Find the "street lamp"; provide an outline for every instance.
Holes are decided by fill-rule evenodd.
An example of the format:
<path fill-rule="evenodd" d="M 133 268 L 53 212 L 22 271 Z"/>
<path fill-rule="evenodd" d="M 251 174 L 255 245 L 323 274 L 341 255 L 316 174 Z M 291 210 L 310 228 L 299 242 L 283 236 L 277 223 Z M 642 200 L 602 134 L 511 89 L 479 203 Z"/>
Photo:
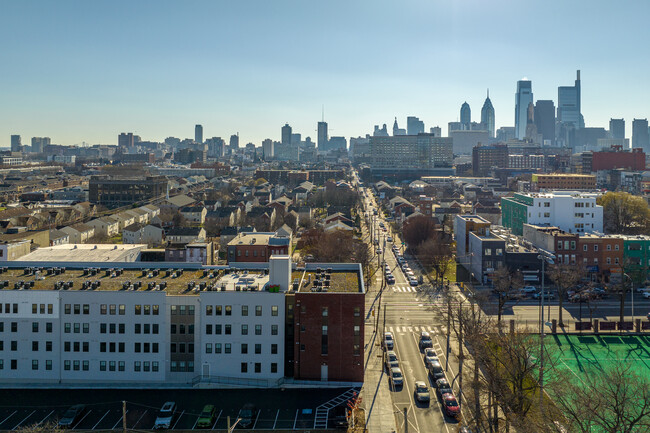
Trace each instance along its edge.
<path fill-rule="evenodd" d="M 544 339 L 545 335 L 544 330 L 545 330 L 544 313 L 545 282 L 545 263 L 553 264 L 555 256 L 550 253 L 540 249 L 537 258 L 541 260 L 542 264 L 540 308 L 540 370 L 539 374 L 540 392 L 540 414 L 543 414 L 543 402 L 544 358 Z"/>

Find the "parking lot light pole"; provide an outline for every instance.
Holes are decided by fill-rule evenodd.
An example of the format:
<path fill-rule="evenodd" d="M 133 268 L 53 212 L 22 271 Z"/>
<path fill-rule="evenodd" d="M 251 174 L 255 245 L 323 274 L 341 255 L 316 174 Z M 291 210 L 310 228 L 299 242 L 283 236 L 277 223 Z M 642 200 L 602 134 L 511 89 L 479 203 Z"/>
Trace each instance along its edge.
<path fill-rule="evenodd" d="M 539 370 L 540 399 L 539 403 L 540 407 L 540 414 L 543 414 L 544 371 L 544 341 L 545 333 L 544 310 L 545 284 L 545 263 L 549 260 L 549 264 L 553 264 L 553 255 L 549 253 L 544 254 L 543 251 L 538 257 L 542 262 L 541 288 L 540 315 L 541 313 L 540 330 L 540 372 Z"/>

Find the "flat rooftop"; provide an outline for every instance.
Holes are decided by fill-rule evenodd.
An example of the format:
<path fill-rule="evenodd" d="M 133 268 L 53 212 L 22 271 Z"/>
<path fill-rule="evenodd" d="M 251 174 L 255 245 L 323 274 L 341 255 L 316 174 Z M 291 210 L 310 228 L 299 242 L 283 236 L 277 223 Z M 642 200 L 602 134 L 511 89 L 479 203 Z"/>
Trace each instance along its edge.
<path fill-rule="evenodd" d="M 132 262 L 137 261 L 141 251 L 148 247 L 144 244 L 67 244 L 49 247 L 40 248 L 20 258 L 19 261 L 24 262 L 39 262 L 38 266 L 42 265 L 42 262 L 92 262 L 96 263 L 103 262 L 107 263 L 114 262 Z"/>
<path fill-rule="evenodd" d="M 201 291 L 262 291 L 269 278 L 265 271 L 228 271 L 212 269 L 198 270 L 163 269 L 159 270 L 147 269 L 127 270 L 119 271 L 119 267 L 108 269 L 83 270 L 77 269 L 61 272 L 62 268 L 38 267 L 38 271 L 33 273 L 28 269 L 10 269 L 0 274 L 0 285 L 4 286 L 6 280 L 6 286 L 2 290 L 17 290 L 16 284 L 24 290 L 82 290 L 107 291 L 163 291 L 170 295 L 196 295 Z M 84 283 L 97 285 L 93 288 L 83 289 Z M 27 289 L 25 285 L 34 285 Z M 64 283 L 69 284 L 66 289 Z"/>
<path fill-rule="evenodd" d="M 294 271 L 292 274 L 292 280 L 294 284 L 298 282 L 298 292 L 317 292 L 340 293 L 361 293 L 361 287 L 358 273 L 351 271 L 341 271 L 333 270 L 328 274 L 326 267 L 321 271 L 319 279 L 317 276 L 317 271 Z M 327 276 L 329 274 L 329 282 Z"/>

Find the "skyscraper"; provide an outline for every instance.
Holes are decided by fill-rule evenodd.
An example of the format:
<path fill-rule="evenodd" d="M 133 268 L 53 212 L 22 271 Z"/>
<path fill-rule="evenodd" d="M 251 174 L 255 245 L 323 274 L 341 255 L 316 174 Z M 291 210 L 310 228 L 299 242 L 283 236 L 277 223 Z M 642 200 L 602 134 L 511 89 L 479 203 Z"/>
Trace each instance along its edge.
<path fill-rule="evenodd" d="M 232 152 L 236 151 L 239 147 L 239 138 L 238 134 L 239 133 L 231 135 L 231 136 L 229 140 L 229 146 Z"/>
<path fill-rule="evenodd" d="M 471 118 L 471 110 L 469 104 L 466 102 L 464 102 L 461 107 L 460 114 L 460 122 L 462 125 L 462 129 L 465 130 L 470 130 Z"/>
<path fill-rule="evenodd" d="M 574 86 L 562 86 L 558 87 L 558 97 L 557 120 L 566 127 L 572 126 L 574 130 L 584 128 L 584 120 L 581 113 L 581 95 L 580 70 L 578 70 Z"/>
<path fill-rule="evenodd" d="M 416 135 L 419 133 L 424 133 L 424 122 L 422 121 L 418 118 L 413 116 L 409 116 L 408 118 L 407 116 L 407 135 Z"/>
<path fill-rule="evenodd" d="M 118 137 L 118 146 L 121 147 L 133 147 L 134 145 L 134 137 L 133 133 L 120 133 Z"/>
<path fill-rule="evenodd" d="M 622 119 L 617 119 L 611 118 L 609 125 L 609 130 L 611 138 L 618 139 L 625 139 L 625 120 L 621 118 Z"/>
<path fill-rule="evenodd" d="M 21 150 L 21 136 L 19 135 L 11 135 L 11 151 L 14 152 L 20 152 Z"/>
<path fill-rule="evenodd" d="M 292 127 L 287 123 L 282 127 L 281 132 L 281 143 L 284 145 L 290 145 L 291 143 Z"/>
<path fill-rule="evenodd" d="M 203 143 L 203 129 L 202 125 L 198 124 L 196 125 L 195 126 L 195 142 L 200 144 Z"/>
<path fill-rule="evenodd" d="M 46 146 L 51 144 L 51 141 L 49 137 L 32 137 L 31 142 L 32 152 L 35 153 L 42 153 L 45 147 Z"/>
<path fill-rule="evenodd" d="M 632 148 L 642 148 L 646 153 L 650 152 L 650 139 L 649 135 L 648 122 L 647 118 L 645 119 L 633 119 L 632 128 Z"/>
<path fill-rule="evenodd" d="M 522 140 L 526 136 L 527 114 L 529 104 L 533 102 L 532 81 L 524 79 L 517 82 L 517 88 L 515 106 L 515 138 Z"/>
<path fill-rule="evenodd" d="M 393 136 L 406 135 L 406 130 L 402 128 L 399 128 L 398 123 L 396 117 L 395 118 L 393 128 Z"/>
<path fill-rule="evenodd" d="M 489 91 L 488 89 L 486 99 L 481 110 L 481 122 L 487 130 L 490 138 L 494 138 L 495 134 L 495 115 L 494 108 L 489 97 Z"/>
<path fill-rule="evenodd" d="M 541 134 L 544 141 L 549 141 L 552 146 L 555 141 L 555 108 L 554 101 L 550 100 L 538 100 L 535 105 L 535 111 L 534 116 L 538 134 Z"/>
<path fill-rule="evenodd" d="M 319 121 L 317 127 L 317 146 L 319 151 L 323 152 L 328 150 L 328 124 L 324 121 Z"/>

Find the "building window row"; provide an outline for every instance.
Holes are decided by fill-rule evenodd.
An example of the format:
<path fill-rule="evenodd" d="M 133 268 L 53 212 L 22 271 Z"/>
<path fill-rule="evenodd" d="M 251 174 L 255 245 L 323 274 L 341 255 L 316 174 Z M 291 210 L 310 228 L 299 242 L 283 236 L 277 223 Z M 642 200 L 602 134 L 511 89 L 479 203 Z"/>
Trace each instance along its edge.
<path fill-rule="evenodd" d="M 262 371 L 262 363 L 256 362 L 254 364 L 254 373 L 261 373 Z M 248 373 L 248 362 L 242 362 L 240 368 L 240 372 L 243 373 Z M 270 366 L 270 372 L 273 373 L 277 373 L 277 363 L 271 363 Z"/>
<path fill-rule="evenodd" d="M 195 325 L 193 324 L 187 324 L 189 325 L 181 324 L 170 324 L 170 333 L 174 335 L 177 334 L 194 334 Z"/>
<path fill-rule="evenodd" d="M 100 314 L 104 315 L 108 314 L 112 315 L 116 315 L 119 309 L 119 315 L 125 315 L 126 309 L 126 308 L 125 304 L 101 304 L 100 307 Z"/>
<path fill-rule="evenodd" d="M 83 329 L 83 333 L 89 333 L 89 323 L 81 323 L 77 322 L 73 323 L 68 322 L 64 323 L 64 333 L 81 333 Z"/>
<path fill-rule="evenodd" d="M 136 304 L 134 307 L 134 314 L 137 315 L 159 315 L 159 305 L 144 305 Z"/>
<path fill-rule="evenodd" d="M 224 325 L 220 324 L 205 324 L 205 334 L 210 335 L 214 334 L 217 335 L 222 335 L 222 333 L 226 335 L 232 335 L 232 325 L 228 324 Z M 254 335 L 258 336 L 263 335 L 263 326 L 260 324 L 254 324 Z M 240 335 L 249 335 L 249 324 L 242 324 L 241 326 Z M 271 325 L 271 335 L 278 335 L 278 325 Z"/>
<path fill-rule="evenodd" d="M 194 370 L 194 362 L 192 361 L 171 361 L 170 366 L 170 371 L 173 372 L 193 372 Z"/>
<path fill-rule="evenodd" d="M 208 316 L 213 316 L 211 315 L 220 316 L 224 315 L 227 316 L 231 316 L 233 310 L 232 305 L 224 305 L 226 306 L 218 305 L 206 305 L 205 314 Z M 249 305 L 241 305 L 241 316 L 249 316 Z M 259 305 L 255 305 L 255 316 L 263 316 L 263 306 Z M 271 306 L 271 316 L 278 316 L 278 306 Z"/>
<path fill-rule="evenodd" d="M 205 343 L 205 354 L 211 354 L 213 353 L 218 354 L 222 353 L 222 343 Z M 240 354 L 249 354 L 247 342 L 240 345 Z M 254 354 L 263 354 L 262 344 L 254 344 Z M 278 344 L 270 344 L 270 354 L 274 355 L 278 354 Z M 231 344 L 227 342 L 226 347 L 226 351 L 223 353 L 231 353 Z"/>
<path fill-rule="evenodd" d="M 171 353 L 194 353 L 194 343 L 171 343 L 170 349 Z"/>
<path fill-rule="evenodd" d="M 53 314 L 53 304 L 34 304 L 36 303 L 32 304 L 32 314 Z"/>
<path fill-rule="evenodd" d="M 3 308 L 3 304 L 0 303 L 0 313 L 9 314 L 18 314 L 18 304 L 16 303 L 10 304 L 12 303 L 5 303 L 4 306 L 4 310 Z"/>
<path fill-rule="evenodd" d="M 170 310 L 172 315 L 194 315 L 195 313 L 195 309 L 194 305 L 171 305 Z"/>

